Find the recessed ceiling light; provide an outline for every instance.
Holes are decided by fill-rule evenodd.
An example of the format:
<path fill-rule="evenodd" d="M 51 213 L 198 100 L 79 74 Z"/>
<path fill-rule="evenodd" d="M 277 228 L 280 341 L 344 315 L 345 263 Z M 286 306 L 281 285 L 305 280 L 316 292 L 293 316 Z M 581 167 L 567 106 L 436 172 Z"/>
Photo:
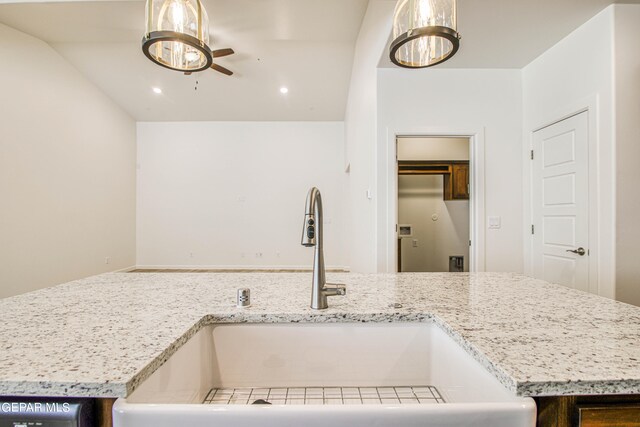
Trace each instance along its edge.
<path fill-rule="evenodd" d="M 153 87 L 152 89 L 154 93 L 159 94 L 163 93 L 162 92 L 162 89 L 161 89 L 157 87 Z"/>
<path fill-rule="evenodd" d="M 287 94 L 289 90 L 287 87 L 282 87 L 281 86 L 280 91 L 282 94 Z"/>

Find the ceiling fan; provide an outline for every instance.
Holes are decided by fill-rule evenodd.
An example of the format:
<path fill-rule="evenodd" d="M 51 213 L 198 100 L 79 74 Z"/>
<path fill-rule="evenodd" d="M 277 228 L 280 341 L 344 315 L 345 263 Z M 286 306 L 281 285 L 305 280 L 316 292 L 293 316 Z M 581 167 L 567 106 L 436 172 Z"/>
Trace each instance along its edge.
<path fill-rule="evenodd" d="M 214 59 L 231 55 L 235 53 L 233 49 L 229 48 L 225 48 L 223 49 L 219 49 L 211 51 L 212 56 Z M 228 76 L 234 75 L 232 71 L 213 62 L 210 67 L 212 69 Z M 183 73 L 186 75 L 190 75 L 193 73 L 189 71 Z"/>

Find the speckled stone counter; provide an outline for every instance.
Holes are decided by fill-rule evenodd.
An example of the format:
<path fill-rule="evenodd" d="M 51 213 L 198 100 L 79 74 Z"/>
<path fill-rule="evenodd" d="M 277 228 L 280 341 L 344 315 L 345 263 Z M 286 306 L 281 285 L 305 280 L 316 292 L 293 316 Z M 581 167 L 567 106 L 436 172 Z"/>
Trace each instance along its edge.
<path fill-rule="evenodd" d="M 330 309 L 319 311 L 309 309 L 311 275 L 307 273 L 113 273 L 88 278 L 20 296 L 0 300 L 0 395 L 120 397 L 128 395 L 202 326 L 211 323 L 250 322 L 436 322 L 511 391 L 521 396 L 640 393 L 640 308 L 635 307 L 519 275 L 490 273 L 468 274 L 437 273 L 385 275 L 328 274 L 329 281 L 347 283 L 347 297 L 330 297 Z M 240 287 L 251 288 L 252 306 L 245 309 L 235 308 L 235 292 Z"/>

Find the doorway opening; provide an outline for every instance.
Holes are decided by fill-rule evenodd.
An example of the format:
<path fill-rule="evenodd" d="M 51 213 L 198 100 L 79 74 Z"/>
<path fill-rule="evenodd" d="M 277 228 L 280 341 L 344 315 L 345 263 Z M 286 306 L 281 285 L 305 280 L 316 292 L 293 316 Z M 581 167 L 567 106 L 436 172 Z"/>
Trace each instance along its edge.
<path fill-rule="evenodd" d="M 471 193 L 470 176 L 470 137 L 434 137 L 399 136 L 396 138 L 397 168 L 397 272 L 470 272 L 471 219 L 470 204 Z"/>

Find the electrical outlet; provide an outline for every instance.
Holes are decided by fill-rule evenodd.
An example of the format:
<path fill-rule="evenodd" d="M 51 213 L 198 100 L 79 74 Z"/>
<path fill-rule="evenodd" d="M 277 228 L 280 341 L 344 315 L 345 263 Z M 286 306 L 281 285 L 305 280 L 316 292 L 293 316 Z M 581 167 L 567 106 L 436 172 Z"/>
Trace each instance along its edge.
<path fill-rule="evenodd" d="M 415 248 L 419 247 L 418 246 L 418 241 L 417 239 L 413 239 L 412 242 L 412 246 Z"/>
<path fill-rule="evenodd" d="M 193 258 L 194 256 L 193 252 L 190 252 L 189 254 L 190 258 Z"/>
<path fill-rule="evenodd" d="M 106 264 L 110 264 L 110 257 L 105 257 L 105 259 L 104 263 Z"/>
<path fill-rule="evenodd" d="M 261 252 L 257 252 L 255 255 L 256 258 L 262 258 L 263 254 Z"/>

